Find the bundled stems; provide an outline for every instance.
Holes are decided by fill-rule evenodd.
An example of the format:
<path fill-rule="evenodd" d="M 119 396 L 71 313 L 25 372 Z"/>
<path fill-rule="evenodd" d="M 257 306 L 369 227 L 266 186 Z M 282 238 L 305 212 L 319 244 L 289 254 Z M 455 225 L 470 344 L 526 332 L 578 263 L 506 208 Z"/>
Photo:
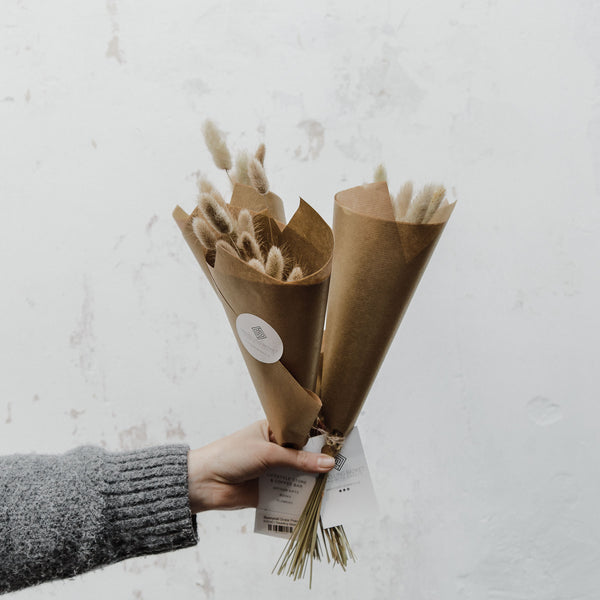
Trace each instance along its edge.
<path fill-rule="evenodd" d="M 349 558 L 355 561 L 355 556 L 351 548 L 343 526 L 342 525 L 322 530 L 327 539 L 334 564 L 339 564 L 345 572 Z"/>
<path fill-rule="evenodd" d="M 321 550 L 318 535 L 320 524 L 320 514 L 323 496 L 327 479 L 327 474 L 320 474 L 317 479 L 302 513 L 296 525 L 273 570 L 277 570 L 278 576 L 284 572 L 295 580 L 304 576 L 308 565 L 309 567 L 309 587 L 312 587 L 312 579 L 313 559 L 321 559 Z"/>
<path fill-rule="evenodd" d="M 322 503 L 327 481 L 328 473 L 323 473 L 318 476 L 307 502 L 301 515 L 273 570 L 279 575 L 284 573 L 296 580 L 304 576 L 308 566 L 309 570 L 309 587 L 312 586 L 313 559 L 321 560 L 321 543 L 323 544 L 327 560 L 340 565 L 345 572 L 349 559 L 356 560 L 342 525 L 324 529 L 320 516 Z M 321 542 L 319 539 L 319 531 L 321 535 Z"/>

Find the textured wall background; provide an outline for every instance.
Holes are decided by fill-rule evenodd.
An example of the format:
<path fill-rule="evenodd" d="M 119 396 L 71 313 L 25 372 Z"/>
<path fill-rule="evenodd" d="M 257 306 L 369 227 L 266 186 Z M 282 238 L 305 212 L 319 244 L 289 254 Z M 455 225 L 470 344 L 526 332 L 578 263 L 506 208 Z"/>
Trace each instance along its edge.
<path fill-rule="evenodd" d="M 385 161 L 394 191 L 409 177 L 420 185 L 431 179 L 444 182 L 459 202 L 359 421 L 380 504 L 380 514 L 349 530 L 360 561 L 346 574 L 319 568 L 312 597 L 498 600 L 589 600 L 598 598 L 600 549 L 597 356 L 600 163 L 600 10 L 597 2 L 557 0 L 263 1 L 5 0 L 2 5 L 0 103 L 0 271 L 2 279 L 0 322 L 0 453 L 61 451 L 88 442 L 116 450 L 179 440 L 198 446 L 261 417 L 259 404 L 223 313 L 169 215 L 175 203 L 192 208 L 199 169 L 226 190 L 204 147 L 199 124 L 209 115 L 227 131 L 232 145 L 251 148 L 265 140 L 270 181 L 292 215 L 300 194 L 330 220 L 334 192 L 368 180 L 377 162 Z M 305 586 L 269 575 L 281 542 L 252 534 L 253 512 L 202 514 L 197 549 L 126 562 L 82 577 L 23 592 L 14 598 L 247 599 L 308 597 Z"/>

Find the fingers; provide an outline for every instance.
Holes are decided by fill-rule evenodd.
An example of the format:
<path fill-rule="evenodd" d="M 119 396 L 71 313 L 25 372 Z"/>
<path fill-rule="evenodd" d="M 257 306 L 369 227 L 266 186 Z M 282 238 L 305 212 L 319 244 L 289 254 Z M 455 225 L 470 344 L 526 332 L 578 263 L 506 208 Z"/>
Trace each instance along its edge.
<path fill-rule="evenodd" d="M 328 472 L 332 469 L 335 464 L 334 458 L 324 454 L 312 453 L 300 450 L 300 451 L 274 445 L 269 448 L 269 454 L 266 458 L 269 467 L 288 467 L 307 472 L 323 473 Z"/>
<path fill-rule="evenodd" d="M 262 420 L 254 424 L 259 427 L 264 437 L 270 441 L 265 459 L 265 462 L 268 467 L 287 467 L 296 469 L 305 472 L 325 473 L 331 470 L 335 464 L 335 460 L 331 457 L 325 454 L 312 453 L 300 450 L 285 448 L 276 444 L 271 431 L 266 420 Z"/>

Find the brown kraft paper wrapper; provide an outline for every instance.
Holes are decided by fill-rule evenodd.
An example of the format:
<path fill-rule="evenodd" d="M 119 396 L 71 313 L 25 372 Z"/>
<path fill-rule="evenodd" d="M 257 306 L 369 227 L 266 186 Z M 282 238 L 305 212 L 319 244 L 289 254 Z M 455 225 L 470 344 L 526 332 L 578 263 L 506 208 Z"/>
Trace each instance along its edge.
<path fill-rule="evenodd" d="M 284 283 L 259 272 L 251 267 L 234 254 L 218 248 L 211 267 L 209 253 L 196 238 L 191 227 L 192 218 L 197 215 L 197 209 L 189 216 L 178 206 L 173 215 L 186 241 L 221 300 L 277 443 L 298 447 L 303 447 L 322 404 L 314 392 L 319 366 L 320 352 L 331 268 L 333 236 L 330 228 L 308 204 L 301 200 L 300 206 L 288 225 L 283 227 L 283 211 L 281 201 L 271 193 L 270 206 L 264 203 L 265 198 L 247 186 L 236 185 L 230 206 L 231 212 L 235 215 L 242 208 L 265 210 L 253 216 L 255 228 L 266 246 L 274 245 L 286 247 L 302 267 L 305 277 L 297 282 Z M 283 354 L 279 362 L 269 364 L 260 362 L 248 353 L 239 338 L 236 327 L 236 317 L 243 313 L 250 313 L 263 319 L 275 329 L 283 342 Z M 277 219 L 272 219 L 269 215 L 277 214 Z"/>
<path fill-rule="evenodd" d="M 383 182 L 356 187 L 336 194 L 333 226 L 335 246 L 329 295 L 320 392 L 323 422 L 329 431 L 347 434 L 354 424 L 387 351 L 445 225 L 455 205 L 446 206 L 429 224 L 412 224 L 395 221 L 387 184 Z"/>

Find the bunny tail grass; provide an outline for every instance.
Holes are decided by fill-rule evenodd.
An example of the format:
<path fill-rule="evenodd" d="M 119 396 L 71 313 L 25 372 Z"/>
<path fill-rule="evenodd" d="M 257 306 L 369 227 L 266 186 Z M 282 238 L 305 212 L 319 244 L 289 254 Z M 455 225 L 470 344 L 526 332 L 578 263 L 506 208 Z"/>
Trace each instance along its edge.
<path fill-rule="evenodd" d="M 415 197 L 409 207 L 403 220 L 409 223 L 413 223 L 417 224 L 422 223 L 427 210 L 435 188 L 433 185 L 426 185 Z"/>
<path fill-rule="evenodd" d="M 197 180 L 197 184 L 199 192 L 210 193 L 216 189 L 212 183 L 204 176 L 200 176 Z"/>
<path fill-rule="evenodd" d="M 265 273 L 265 269 L 264 265 L 261 261 L 257 259 L 252 258 L 246 263 L 250 266 L 262 273 Z"/>
<path fill-rule="evenodd" d="M 384 165 L 380 163 L 376 168 L 374 172 L 374 182 L 383 182 L 387 181 L 387 172 Z"/>
<path fill-rule="evenodd" d="M 269 183 L 263 166 L 257 158 L 252 158 L 248 165 L 248 173 L 252 186 L 261 194 L 266 194 L 269 190 Z"/>
<path fill-rule="evenodd" d="M 281 280 L 283 275 L 284 267 L 284 261 L 281 249 L 275 246 L 272 246 L 269 251 L 266 262 L 265 266 L 266 274 L 276 279 Z"/>
<path fill-rule="evenodd" d="M 243 256 L 249 260 L 254 259 L 262 263 L 262 256 L 260 248 L 255 238 L 245 231 L 238 236 L 237 245 Z"/>
<path fill-rule="evenodd" d="M 287 279 L 288 282 L 297 281 L 303 278 L 303 272 L 300 266 L 294 266 L 292 270 L 288 276 Z"/>
<path fill-rule="evenodd" d="M 235 168 L 233 174 L 233 181 L 246 185 L 251 185 L 251 183 L 248 174 L 248 165 L 250 158 L 247 152 L 241 151 L 236 155 Z"/>
<path fill-rule="evenodd" d="M 260 162 L 260 164 L 264 166 L 265 155 L 266 153 L 266 148 L 264 143 L 261 143 L 257 149 L 255 154 L 255 158 Z"/>
<path fill-rule="evenodd" d="M 200 193 L 206 193 L 212 195 L 217 201 L 221 206 L 226 207 L 227 205 L 223 197 L 217 189 L 209 180 L 204 177 L 200 177 L 198 181 L 198 186 Z"/>
<path fill-rule="evenodd" d="M 237 228 L 238 234 L 240 235 L 244 232 L 249 233 L 252 237 L 256 237 L 253 221 L 252 217 L 250 213 L 247 209 L 242 209 L 238 215 Z"/>
<path fill-rule="evenodd" d="M 402 187 L 396 196 L 393 201 L 393 207 L 395 215 L 395 219 L 399 221 L 403 219 L 411 202 L 413 191 L 413 185 L 411 181 L 407 181 Z"/>
<path fill-rule="evenodd" d="M 447 198 L 444 198 L 440 204 L 439 208 L 438 209 L 432 216 L 430 220 L 430 221 L 436 218 L 445 208 L 445 207 L 449 205 L 449 202 Z"/>
<path fill-rule="evenodd" d="M 232 168 L 232 161 L 230 152 L 226 144 L 223 133 L 219 130 L 214 122 L 210 120 L 206 120 L 203 125 L 202 130 L 206 145 L 212 156 L 215 164 L 218 168 L 228 171 Z"/>
<path fill-rule="evenodd" d="M 222 206 L 215 198 L 212 194 L 206 193 L 201 193 L 199 197 L 198 204 L 199 209 L 205 217 L 209 224 L 213 226 L 216 231 L 225 235 L 231 235 L 234 230 L 234 225 L 231 217 L 227 209 Z"/>
<path fill-rule="evenodd" d="M 435 214 L 439 207 L 446 193 L 446 190 L 444 186 L 439 185 L 435 187 L 425 214 L 423 219 L 423 223 L 428 223 L 433 215 Z"/>
<path fill-rule="evenodd" d="M 230 254 L 234 254 L 238 255 L 239 254 L 237 248 L 234 247 L 231 242 L 226 239 L 220 239 L 216 241 L 216 248 L 221 248 L 230 253 Z"/>
<path fill-rule="evenodd" d="M 205 248 L 210 250 L 214 250 L 216 246 L 217 238 L 215 231 L 203 218 L 198 217 L 194 217 L 192 221 L 192 228 L 196 236 Z"/>

